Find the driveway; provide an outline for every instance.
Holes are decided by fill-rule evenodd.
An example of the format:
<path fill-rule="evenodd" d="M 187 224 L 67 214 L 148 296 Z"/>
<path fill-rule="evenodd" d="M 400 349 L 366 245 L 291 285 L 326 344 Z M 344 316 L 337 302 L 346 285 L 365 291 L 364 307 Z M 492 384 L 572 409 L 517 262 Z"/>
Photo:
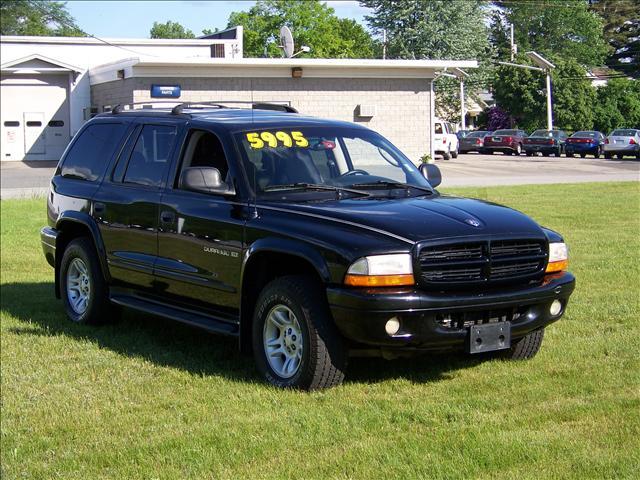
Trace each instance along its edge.
<path fill-rule="evenodd" d="M 436 162 L 443 172 L 443 187 L 567 183 L 613 181 L 640 181 L 640 162 L 633 159 L 615 160 L 584 158 L 527 157 L 523 156 L 517 157 L 499 154 L 491 155 L 482 155 L 470 153 L 448 161 L 437 158 Z M 50 179 L 55 169 L 56 162 L 2 162 L 1 167 L 0 197 L 4 199 L 46 195 Z"/>

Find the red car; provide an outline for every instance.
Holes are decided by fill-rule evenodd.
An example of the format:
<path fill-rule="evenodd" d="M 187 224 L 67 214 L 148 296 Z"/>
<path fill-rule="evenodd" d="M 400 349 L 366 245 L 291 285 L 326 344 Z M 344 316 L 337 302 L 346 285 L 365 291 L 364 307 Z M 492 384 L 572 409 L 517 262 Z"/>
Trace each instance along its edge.
<path fill-rule="evenodd" d="M 503 130 L 496 130 L 490 135 L 485 137 L 484 142 L 484 147 L 483 151 L 489 154 L 499 151 L 509 155 L 520 155 L 524 147 L 522 147 L 524 140 L 527 136 L 527 133 L 522 130 L 510 129 Z"/>

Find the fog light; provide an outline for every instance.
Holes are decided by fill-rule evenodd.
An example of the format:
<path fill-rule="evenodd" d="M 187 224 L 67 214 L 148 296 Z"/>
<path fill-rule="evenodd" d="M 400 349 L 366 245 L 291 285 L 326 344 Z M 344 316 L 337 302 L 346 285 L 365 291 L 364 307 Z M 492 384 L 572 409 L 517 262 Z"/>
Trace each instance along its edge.
<path fill-rule="evenodd" d="M 551 305 L 549 311 L 549 313 L 553 316 L 557 316 L 562 310 L 562 303 L 558 300 L 554 300 Z"/>
<path fill-rule="evenodd" d="M 385 326 L 385 330 L 387 334 L 391 336 L 396 334 L 399 331 L 400 327 L 400 321 L 397 317 L 393 317 L 386 322 Z"/>

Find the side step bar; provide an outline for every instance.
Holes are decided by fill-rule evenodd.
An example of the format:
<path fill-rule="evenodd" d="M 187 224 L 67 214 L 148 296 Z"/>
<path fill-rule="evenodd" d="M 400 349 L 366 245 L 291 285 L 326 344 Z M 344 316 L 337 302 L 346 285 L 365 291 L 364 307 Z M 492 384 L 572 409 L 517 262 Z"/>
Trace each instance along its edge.
<path fill-rule="evenodd" d="M 231 322 L 196 312 L 192 310 L 169 306 L 137 297 L 128 295 L 119 295 L 111 295 L 110 300 L 114 303 L 118 305 L 134 309 L 142 312 L 176 321 L 203 329 L 213 333 L 231 336 L 239 336 L 239 325 Z"/>

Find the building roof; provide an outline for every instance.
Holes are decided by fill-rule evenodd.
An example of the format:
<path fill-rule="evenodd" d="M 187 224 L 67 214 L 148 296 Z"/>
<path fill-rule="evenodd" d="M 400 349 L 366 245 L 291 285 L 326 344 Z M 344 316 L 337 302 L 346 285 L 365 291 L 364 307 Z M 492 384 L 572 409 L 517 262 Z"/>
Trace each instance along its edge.
<path fill-rule="evenodd" d="M 442 60 L 391 60 L 369 59 L 318 59 L 296 58 L 252 58 L 232 59 L 196 57 L 186 58 L 168 58 L 134 57 L 90 68 L 91 84 L 99 84 L 116 80 L 118 71 L 124 70 L 124 77 L 283 77 L 291 77 L 293 67 L 302 69 L 302 77 L 325 78 L 433 78 L 437 71 L 451 70 L 455 68 L 477 68 L 477 61 L 473 60 L 462 61 Z"/>
<path fill-rule="evenodd" d="M 34 72 L 41 73 L 53 73 L 80 72 L 83 70 L 58 60 L 54 59 L 38 54 L 33 54 L 28 56 L 16 59 L 5 63 L 0 66 L 1 71 L 5 72 L 20 73 L 30 73 Z"/>

